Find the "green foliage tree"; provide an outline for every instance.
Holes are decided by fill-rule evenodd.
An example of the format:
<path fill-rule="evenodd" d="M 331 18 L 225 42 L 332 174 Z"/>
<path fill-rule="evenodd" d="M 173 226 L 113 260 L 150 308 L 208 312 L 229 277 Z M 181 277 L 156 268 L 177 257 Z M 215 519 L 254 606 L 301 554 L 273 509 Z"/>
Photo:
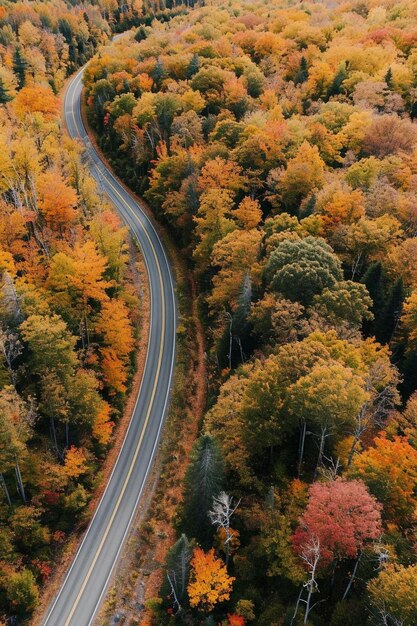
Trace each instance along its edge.
<path fill-rule="evenodd" d="M 27 569 L 21 569 L 23 570 L 11 574 L 7 581 L 6 588 L 7 596 L 13 611 L 22 616 L 26 616 L 32 612 L 37 606 L 39 598 L 39 590 L 33 573 Z"/>
<path fill-rule="evenodd" d="M 394 283 L 388 293 L 385 306 L 383 309 L 379 327 L 376 334 L 378 340 L 384 343 L 389 343 L 392 339 L 400 319 L 403 305 L 406 295 L 405 287 L 402 278 L 398 278 Z"/>
<path fill-rule="evenodd" d="M 266 268 L 266 275 L 272 288 L 291 300 L 300 302 L 305 305 L 311 303 L 315 295 L 320 295 L 325 288 L 332 289 L 343 277 L 340 260 L 333 252 L 330 246 L 322 239 L 309 236 L 304 239 L 290 239 L 282 241 L 272 252 Z"/>
<path fill-rule="evenodd" d="M 18 85 L 21 89 L 25 84 L 25 75 L 27 67 L 27 62 L 22 53 L 21 49 L 17 46 L 14 51 L 13 56 L 13 68 L 18 80 Z"/>
<path fill-rule="evenodd" d="M 326 319 L 337 327 L 345 323 L 354 328 L 360 329 L 363 320 L 369 320 L 373 318 L 370 309 L 372 305 L 372 301 L 365 286 L 351 281 L 342 281 L 337 283 L 331 289 L 327 287 L 319 294 L 314 297 L 314 308 Z"/>
<path fill-rule="evenodd" d="M 372 304 L 371 311 L 373 315 L 373 320 L 367 319 L 364 323 L 364 331 L 368 334 L 375 334 L 375 329 L 379 326 L 385 301 L 385 283 L 382 263 L 378 261 L 370 264 L 362 278 L 362 281 L 366 287 L 372 300 Z"/>
<path fill-rule="evenodd" d="M 2 78 L 0 78 L 0 104 L 5 104 L 8 102 L 12 100 L 12 98 L 9 93 Z"/>
<path fill-rule="evenodd" d="M 177 610 L 185 605 L 187 601 L 187 588 L 189 580 L 190 570 L 190 563 L 193 547 L 185 534 L 182 534 L 178 540 L 170 550 L 167 556 L 166 563 L 166 579 L 163 585 L 162 592 L 165 597 L 170 596 L 170 601 Z"/>
<path fill-rule="evenodd" d="M 220 450 L 214 439 L 209 435 L 204 435 L 199 438 L 192 451 L 189 466 L 185 477 L 184 498 L 181 516 L 181 527 L 188 536 L 196 539 L 204 544 L 209 542 L 213 532 L 208 515 L 212 505 L 213 496 L 217 495 L 221 490 L 224 470 Z"/>

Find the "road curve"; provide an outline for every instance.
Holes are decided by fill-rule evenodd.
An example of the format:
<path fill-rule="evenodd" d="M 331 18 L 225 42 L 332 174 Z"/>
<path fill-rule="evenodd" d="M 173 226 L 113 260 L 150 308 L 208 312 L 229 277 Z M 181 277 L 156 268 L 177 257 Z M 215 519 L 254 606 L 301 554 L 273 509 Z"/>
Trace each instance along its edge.
<path fill-rule="evenodd" d="M 173 373 L 175 350 L 176 312 L 172 273 L 162 244 L 150 220 L 140 206 L 130 195 L 107 168 L 88 138 L 81 114 L 82 68 L 69 84 L 65 97 L 64 106 L 65 119 L 70 136 L 80 140 L 84 144 L 88 158 L 88 165 L 102 192 L 107 195 L 139 243 L 149 275 L 151 302 L 151 315 L 148 348 L 141 386 L 125 438 L 106 488 L 71 566 L 61 587 L 42 624 L 46 626 L 89 626 L 93 623 L 132 521 L 148 475 L 157 446 L 168 402 Z"/>

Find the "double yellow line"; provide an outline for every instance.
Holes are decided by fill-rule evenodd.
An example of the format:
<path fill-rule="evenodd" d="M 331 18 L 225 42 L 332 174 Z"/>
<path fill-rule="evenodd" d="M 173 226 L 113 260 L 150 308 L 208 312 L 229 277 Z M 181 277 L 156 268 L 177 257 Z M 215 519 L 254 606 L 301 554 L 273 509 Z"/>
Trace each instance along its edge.
<path fill-rule="evenodd" d="M 82 585 L 75 600 L 70 613 L 63 626 L 69 626 L 72 618 L 79 604 L 104 545 L 120 506 L 140 451 L 149 420 L 154 400 L 160 373 L 163 355 L 163 350 L 165 342 L 165 299 L 162 276 L 160 265 L 156 251 L 149 234 L 135 213 L 119 192 L 117 188 L 107 179 L 107 183 L 118 198 L 123 206 L 128 209 L 134 220 L 143 231 L 148 240 L 154 256 L 158 272 L 162 303 L 162 329 L 157 366 L 157 370 L 144 423 L 139 440 L 136 447 L 134 455 L 111 516 L 96 552 L 85 577 Z M 84 136 L 81 132 L 74 113 L 75 99 L 75 87 L 74 89 L 71 101 L 71 112 L 73 121 L 79 135 Z M 74 79 L 76 81 L 78 77 Z"/>

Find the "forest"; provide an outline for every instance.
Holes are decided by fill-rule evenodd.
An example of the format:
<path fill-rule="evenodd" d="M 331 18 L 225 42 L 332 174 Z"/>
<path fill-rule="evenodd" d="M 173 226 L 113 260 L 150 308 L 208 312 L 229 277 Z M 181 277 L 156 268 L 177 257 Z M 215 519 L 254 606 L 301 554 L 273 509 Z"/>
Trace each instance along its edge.
<path fill-rule="evenodd" d="M 135 24 L 131 35 L 100 49 L 85 72 L 86 111 L 104 154 L 126 183 L 146 198 L 156 217 L 168 226 L 198 282 L 200 315 L 206 330 L 209 394 L 206 414 L 191 456 L 175 521 L 177 539 L 166 559 L 159 596 L 149 600 L 141 624 L 365 626 L 414 626 L 417 607 L 416 501 L 417 495 L 417 147 L 417 4 L 414 0 L 278 1 L 217 0 L 170 18 Z"/>

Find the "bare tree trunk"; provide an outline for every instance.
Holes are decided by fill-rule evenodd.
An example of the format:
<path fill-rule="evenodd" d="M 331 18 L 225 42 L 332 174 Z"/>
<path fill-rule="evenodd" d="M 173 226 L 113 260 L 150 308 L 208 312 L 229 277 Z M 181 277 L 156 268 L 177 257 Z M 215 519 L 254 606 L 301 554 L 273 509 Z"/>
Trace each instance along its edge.
<path fill-rule="evenodd" d="M 53 446 L 53 447 L 58 458 L 61 459 L 61 457 L 58 446 L 56 433 L 55 422 L 54 418 L 50 418 L 50 426 L 51 438 Z"/>
<path fill-rule="evenodd" d="M 231 314 L 229 313 L 229 340 L 229 349 L 228 356 L 229 366 L 229 370 L 233 369 L 232 368 L 232 327 L 233 319 Z"/>
<path fill-rule="evenodd" d="M 244 363 L 245 361 L 242 345 L 240 336 L 238 339 L 238 343 L 240 351 L 241 363 Z"/>
<path fill-rule="evenodd" d="M 301 473 L 303 460 L 305 443 L 306 431 L 306 422 L 304 419 L 303 422 L 302 427 L 300 431 L 299 450 L 298 471 L 298 477 L 300 477 Z"/>
<path fill-rule="evenodd" d="M 293 616 L 292 617 L 290 624 L 290 626 L 292 626 L 295 619 L 297 615 L 304 587 L 302 586 L 299 593 L 296 604 Z"/>
<path fill-rule="evenodd" d="M 17 458 L 16 459 L 15 471 L 16 475 L 20 494 L 24 503 L 26 503 L 26 497 L 22 478 L 19 465 Z"/>
<path fill-rule="evenodd" d="M 85 327 L 87 343 L 87 347 L 89 347 L 90 343 L 89 331 L 88 324 L 88 320 L 86 312 L 85 314 L 85 318 L 84 323 L 85 321 Z"/>
<path fill-rule="evenodd" d="M 174 581 L 172 580 L 169 572 L 167 572 L 167 578 L 170 585 L 171 590 L 171 594 L 173 597 L 174 604 L 177 608 L 177 612 L 179 613 L 180 612 L 182 608 L 175 590 L 175 579 Z"/>
<path fill-rule="evenodd" d="M 363 552 L 360 552 L 358 558 L 357 558 L 348 584 L 343 595 L 342 599 L 344 600 L 347 596 L 349 592 L 354 580 L 356 576 L 357 570 L 362 557 Z"/>
<path fill-rule="evenodd" d="M 10 495 L 8 490 L 7 485 L 4 478 L 3 473 L 0 473 L 0 484 L 6 497 L 9 506 L 11 506 L 12 505 Z"/>
<path fill-rule="evenodd" d="M 323 456 L 324 450 L 325 439 L 327 434 L 327 427 L 323 426 L 321 430 L 321 436 L 320 441 L 319 452 L 316 467 L 315 469 L 314 478 L 317 476 L 318 469 L 321 464 Z"/>
<path fill-rule="evenodd" d="M 308 588 L 308 593 L 305 606 L 305 611 L 303 624 L 307 624 L 308 620 L 308 617 L 311 609 L 310 608 L 311 599 L 313 591 L 311 584 Z"/>

